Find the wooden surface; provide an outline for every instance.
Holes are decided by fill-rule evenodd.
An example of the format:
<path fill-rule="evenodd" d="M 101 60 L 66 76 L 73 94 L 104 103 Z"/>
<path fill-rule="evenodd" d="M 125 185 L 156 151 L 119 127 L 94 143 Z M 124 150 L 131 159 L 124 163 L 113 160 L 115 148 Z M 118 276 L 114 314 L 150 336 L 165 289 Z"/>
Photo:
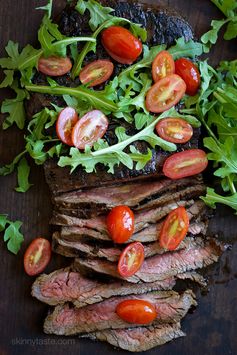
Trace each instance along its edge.
<path fill-rule="evenodd" d="M 106 344 L 71 338 L 63 341 L 58 337 L 44 335 L 42 330 L 43 320 L 47 312 L 48 307 L 30 297 L 30 289 L 33 279 L 25 275 L 23 269 L 23 253 L 29 241 L 37 236 L 43 236 L 50 237 L 50 230 L 48 224 L 51 212 L 51 207 L 48 188 L 45 183 L 41 167 L 33 167 L 30 181 L 34 183 L 33 188 L 25 194 L 16 193 L 13 189 L 16 185 L 16 179 L 14 175 L 0 178 L 0 213 L 8 213 L 13 220 L 18 219 L 24 222 L 23 229 L 26 239 L 21 251 L 17 257 L 12 255 L 7 251 L 1 237 L 0 244 L 0 258 L 1 262 L 0 285 L 0 355 L 20 355 L 43 354 L 47 355 L 74 354 L 89 355 L 95 352 L 99 354 L 125 354 L 125 352 L 116 350 Z M 202 297 L 198 291 L 198 306 L 193 314 L 189 314 L 183 322 L 183 329 L 188 336 L 151 351 L 146 354 L 175 355 L 223 355 L 236 354 L 237 344 L 236 330 L 237 322 L 237 249 L 236 244 L 222 258 L 220 263 L 208 270 L 210 281 L 209 293 Z M 1 2 L 0 41 L 0 56 L 4 54 L 4 47 L 9 39 L 20 42 L 22 46 L 28 43 L 36 44 L 37 31 L 42 13 L 33 9 L 37 5 L 46 3 L 42 1 L 22 0 L 6 0 Z M 179 12 L 191 23 L 198 36 L 208 30 L 211 19 L 221 17 L 219 11 L 207 0 L 165 0 L 161 2 L 167 7 L 175 8 Z M 1 165 L 10 161 L 23 148 L 23 134 L 14 128 L 4 132 L 0 131 L 0 157 Z M 221 209 L 211 223 L 212 231 L 217 232 L 227 241 L 233 241 L 237 239 L 237 222 L 231 211 Z M 228 42 L 220 41 L 211 54 L 211 62 L 216 63 L 222 59 L 234 59 L 236 55 L 236 41 Z M 52 271 L 58 263 L 67 264 L 66 260 L 54 256 L 53 261 L 46 271 Z M 63 6 L 64 1 L 59 0 L 55 1 L 58 10 Z M 153 0 L 153 4 L 160 4 L 159 0 Z M 1 100 L 5 96 L 1 93 Z"/>

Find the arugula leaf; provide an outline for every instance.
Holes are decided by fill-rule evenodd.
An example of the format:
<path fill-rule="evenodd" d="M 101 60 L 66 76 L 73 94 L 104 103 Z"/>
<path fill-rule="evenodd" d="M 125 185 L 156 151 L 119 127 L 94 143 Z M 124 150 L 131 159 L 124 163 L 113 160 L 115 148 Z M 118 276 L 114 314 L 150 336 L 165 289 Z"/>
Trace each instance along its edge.
<path fill-rule="evenodd" d="M 12 222 L 8 221 L 6 222 L 10 225 L 6 228 L 4 235 L 4 241 L 7 242 L 7 247 L 9 251 L 16 255 L 19 251 L 22 243 L 24 241 L 24 237 L 22 233 L 20 231 L 21 225 L 22 227 L 22 222 L 18 221 Z"/>
<path fill-rule="evenodd" d="M 185 41 L 184 37 L 180 37 L 180 38 L 176 40 L 176 44 L 168 49 L 169 53 L 173 56 L 174 60 L 175 60 L 179 58 L 184 57 L 194 58 L 201 55 L 203 52 L 203 46 L 201 43 L 197 42 L 196 42 L 191 39 L 189 41 Z"/>
<path fill-rule="evenodd" d="M 19 163 L 18 166 L 18 185 L 20 185 L 16 188 L 14 189 L 18 192 L 25 192 L 33 185 L 31 184 L 30 184 L 28 180 L 30 171 L 30 168 L 25 158 L 22 158 Z"/>
<path fill-rule="evenodd" d="M 236 0 L 211 0 L 219 9 L 226 17 L 230 16 L 234 16 L 235 12 L 234 11 L 237 7 L 237 5 Z"/>
<path fill-rule="evenodd" d="M 12 163 L 6 165 L 2 167 L 0 167 L 0 176 L 5 176 L 11 174 L 14 170 L 17 165 L 21 159 L 26 153 L 26 150 L 20 153 L 20 154 L 16 156 L 12 162 Z"/>
<path fill-rule="evenodd" d="M 40 10 L 45 10 L 48 14 L 47 13 L 48 18 L 51 18 L 52 13 L 53 1 L 54 0 L 49 0 L 48 4 L 44 6 L 38 7 L 35 9 Z"/>
<path fill-rule="evenodd" d="M 12 85 L 14 80 L 14 70 L 4 70 L 5 77 L 1 84 L 0 83 L 0 88 L 4 88 Z"/>
<path fill-rule="evenodd" d="M 207 193 L 205 197 L 201 197 L 202 200 L 209 206 L 213 208 L 216 208 L 216 205 L 217 203 L 224 204 L 230 207 L 236 211 L 237 214 L 237 193 L 232 194 L 234 195 L 228 196 L 223 196 L 216 193 L 213 188 L 207 188 Z"/>
<path fill-rule="evenodd" d="M 22 129 L 24 128 L 25 120 L 25 114 L 24 101 L 28 96 L 24 89 L 22 90 L 14 87 L 14 91 L 15 91 L 17 95 L 16 98 L 12 99 L 5 99 L 2 104 L 1 109 L 1 113 L 6 113 L 10 114 L 8 115 L 3 123 L 3 129 L 7 129 L 15 123 L 18 127 L 18 128 Z"/>
<path fill-rule="evenodd" d="M 3 237 L 4 241 L 7 242 L 7 247 L 9 251 L 15 254 L 17 254 L 20 249 L 21 245 L 24 240 L 24 236 L 23 235 L 20 231 L 21 225 L 22 227 L 22 222 L 18 221 L 13 222 L 13 221 L 8 220 L 7 215 L 0 214 L 0 232 L 2 232 L 5 230 Z M 7 224 L 9 226 L 6 228 Z"/>

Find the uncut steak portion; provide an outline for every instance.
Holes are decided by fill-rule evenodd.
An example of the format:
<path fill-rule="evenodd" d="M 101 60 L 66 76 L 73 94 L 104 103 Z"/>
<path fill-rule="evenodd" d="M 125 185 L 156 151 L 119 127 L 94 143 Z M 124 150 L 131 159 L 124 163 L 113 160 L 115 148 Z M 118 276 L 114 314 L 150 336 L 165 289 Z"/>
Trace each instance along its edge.
<path fill-rule="evenodd" d="M 152 282 L 165 279 L 187 271 L 194 270 L 208 266 L 217 261 L 219 257 L 222 253 L 225 247 L 220 243 L 214 239 L 210 239 L 199 237 L 190 238 L 190 244 L 187 248 L 172 252 L 168 252 L 161 255 L 157 255 L 149 258 L 144 261 L 142 266 L 136 274 L 126 279 L 128 281 L 133 283 L 144 282 Z M 118 273 L 116 264 L 108 261 L 96 258 L 98 259 L 75 259 L 74 266 L 76 270 L 89 271 L 93 271 L 97 273 L 109 275 L 117 278 L 121 278 L 120 274 Z"/>
<path fill-rule="evenodd" d="M 102 302 L 80 308 L 70 307 L 68 304 L 56 306 L 54 310 L 46 319 L 44 325 L 44 331 L 49 334 L 70 335 L 96 331 L 96 330 L 125 328 L 136 327 L 137 324 L 128 323 L 120 318 L 116 313 L 116 308 L 119 303 L 125 300 L 132 299 L 147 300 L 155 306 L 157 313 L 157 317 L 151 324 L 175 323 L 180 321 L 186 314 L 191 307 L 197 305 L 194 295 L 190 289 L 181 294 L 174 291 L 160 291 L 152 292 L 146 295 L 133 295 L 122 297 L 113 297 Z"/>
<path fill-rule="evenodd" d="M 115 168 L 115 173 L 111 174 L 107 172 L 107 168 L 98 164 L 96 168 L 96 172 L 88 174 L 80 167 L 70 174 L 70 168 L 59 168 L 55 160 L 48 160 L 45 164 L 45 176 L 52 193 L 56 194 L 83 188 L 115 184 L 121 182 L 160 176 L 161 174 L 161 167 L 169 153 L 158 148 L 152 150 L 152 158 L 142 170 L 130 169 L 122 165 Z M 113 1 L 100 1 L 114 8 L 116 16 L 128 18 L 132 21 L 142 24 L 148 31 L 148 45 L 153 45 L 165 43 L 169 46 L 175 43 L 176 39 L 183 37 L 187 40 L 193 38 L 193 33 L 189 24 L 176 14 L 172 14 L 160 9 L 149 9 L 145 6 L 139 5 L 133 2 L 119 2 Z M 75 10 L 73 6 L 67 6 L 58 19 L 59 28 L 62 33 L 68 36 L 90 35 L 91 31 L 88 24 L 88 13 L 82 16 Z M 28 114 L 31 118 L 35 112 L 39 112 L 44 106 L 50 106 L 50 102 L 53 102 L 59 106 L 63 105 L 63 99 L 37 94 L 33 94 L 28 107 Z M 110 145 L 118 142 L 115 133 L 115 128 L 119 125 L 123 125 L 129 135 L 137 133 L 134 125 L 119 121 L 110 117 L 110 123 L 107 131 L 104 137 Z M 108 54 L 104 50 L 102 46 L 98 43 L 96 53 L 90 53 L 86 58 L 85 63 L 100 58 L 108 58 Z M 190 142 L 184 145 L 180 145 L 179 150 L 198 147 L 199 130 L 195 129 L 194 134 Z M 67 75 L 56 79 L 60 85 L 73 86 L 79 85 L 79 80 L 71 81 L 70 77 Z M 134 145 L 138 150 L 145 153 L 150 145 L 145 142 L 135 142 Z M 46 80 L 43 75 L 37 74 L 33 82 L 40 84 Z M 124 66 L 117 63 L 115 65 L 115 74 L 118 74 Z M 83 48 L 79 45 L 78 49 L 79 51 Z"/>
<path fill-rule="evenodd" d="M 153 291 L 159 291 L 172 289 L 175 284 L 175 279 L 174 277 L 164 280 L 152 283 L 140 284 L 132 284 L 125 281 L 119 281 L 115 280 L 110 282 L 107 280 L 103 282 L 94 279 L 90 279 L 82 275 L 81 273 L 73 271 L 73 269 L 68 267 L 68 268 L 56 270 L 48 275 L 44 274 L 38 277 L 32 286 L 32 296 L 36 297 L 39 300 L 50 305 L 62 304 L 66 302 L 71 302 L 78 308 L 91 304 L 97 303 L 114 296 L 124 296 L 130 294 L 142 294 Z M 191 276 L 187 275 L 187 278 L 194 278 L 198 279 L 198 282 L 202 282 L 199 276 L 195 275 Z M 179 278 L 185 279 L 185 275 L 179 275 Z"/>
<path fill-rule="evenodd" d="M 173 324 L 164 324 L 152 326 L 140 327 L 129 329 L 119 329 L 98 331 L 94 333 L 90 333 L 82 336 L 84 338 L 89 338 L 93 340 L 98 340 L 105 341 L 109 343 L 114 346 L 118 347 L 131 352 L 139 352 L 146 351 L 160 345 L 162 345 L 174 339 L 185 336 L 185 334 L 181 329 L 180 323 Z"/>

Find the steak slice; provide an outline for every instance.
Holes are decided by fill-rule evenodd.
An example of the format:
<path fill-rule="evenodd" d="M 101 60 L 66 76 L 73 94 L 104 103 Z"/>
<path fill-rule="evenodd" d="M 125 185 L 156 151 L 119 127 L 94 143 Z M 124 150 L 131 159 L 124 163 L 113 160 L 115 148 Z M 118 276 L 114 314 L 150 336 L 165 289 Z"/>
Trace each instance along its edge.
<path fill-rule="evenodd" d="M 44 324 L 44 331 L 49 334 L 70 335 L 91 332 L 98 330 L 136 327 L 136 324 L 127 323 L 118 316 L 115 311 L 118 304 L 124 300 L 133 299 L 147 300 L 155 306 L 157 311 L 157 317 L 152 324 L 175 323 L 180 321 L 186 314 L 191 307 L 197 305 L 194 295 L 190 289 L 181 294 L 174 291 L 158 291 L 143 295 L 133 295 L 122 297 L 113 297 L 102 302 L 80 308 L 70 307 L 68 304 L 56 306 L 53 312 L 49 315 L 47 317 Z"/>
<path fill-rule="evenodd" d="M 71 302 L 78 308 L 91 304 L 97 303 L 114 296 L 124 296 L 130 294 L 143 294 L 152 291 L 159 291 L 172 289 L 175 284 L 174 276 L 166 280 L 158 281 L 153 283 L 139 284 L 132 284 L 125 281 L 120 281 L 102 282 L 94 279 L 90 279 L 82 275 L 78 272 L 74 272 L 69 266 L 68 268 L 57 270 L 48 275 L 44 274 L 38 277 L 32 286 L 32 296 L 45 303 L 52 305 L 62 304 L 66 302 Z M 184 274 L 181 278 L 185 278 Z"/>
<path fill-rule="evenodd" d="M 216 262 L 224 249 L 224 245 L 223 245 L 214 239 L 204 239 L 201 237 L 190 238 L 190 243 L 187 248 L 176 251 L 154 256 L 145 260 L 139 271 L 134 275 L 126 279 L 128 281 L 133 283 L 144 282 L 152 282 L 165 279 L 187 271 L 195 270 L 209 265 Z M 93 271 L 97 273 L 106 274 L 114 277 L 121 278 L 117 270 L 116 264 L 100 259 L 75 259 L 74 269 L 86 271 Z"/>
<path fill-rule="evenodd" d="M 90 218 L 102 214 L 106 214 L 112 208 L 119 205 L 127 205 L 135 211 L 161 206 L 172 201 L 177 201 L 184 198 L 188 199 L 199 196 L 205 193 L 206 189 L 205 185 L 201 183 L 201 178 L 198 176 L 197 178 L 187 179 L 182 179 L 179 181 L 174 181 L 169 179 L 165 179 L 158 181 L 128 184 L 118 185 L 120 186 L 103 187 L 80 190 L 62 194 L 53 198 L 54 209 L 63 214 L 68 214 L 68 209 L 70 215 L 75 215 L 82 218 Z"/>
<path fill-rule="evenodd" d="M 54 195 L 83 188 L 91 187 L 106 186 L 123 182 L 156 177 L 161 175 L 160 167 L 162 166 L 164 161 L 170 153 L 165 152 L 160 149 L 152 149 L 152 158 L 143 169 L 139 170 L 133 169 L 129 169 L 121 164 L 115 168 L 115 173 L 111 174 L 107 172 L 107 168 L 98 164 L 95 172 L 88 174 L 80 167 L 70 174 L 70 168 L 60 168 L 55 160 L 48 160 L 44 166 L 46 179 L 51 191 Z M 164 43 L 169 46 L 175 43 L 176 39 L 183 37 L 187 40 L 193 38 L 193 34 L 191 26 L 177 15 L 169 13 L 160 9 L 149 9 L 145 6 L 139 5 L 133 2 L 102 1 L 114 8 L 116 16 L 125 17 L 144 26 L 148 31 L 148 45 L 155 45 Z M 70 37 L 72 36 L 91 35 L 91 31 L 88 25 L 88 18 L 87 14 L 81 15 L 72 7 L 65 8 L 58 20 L 60 30 L 63 34 Z M 45 106 L 49 106 L 51 101 L 60 106 L 63 99 L 59 98 L 60 102 L 53 97 L 43 96 L 35 93 L 29 103 L 28 115 L 32 117 L 34 113 L 38 112 Z M 110 125 L 104 137 L 110 145 L 118 141 L 115 135 L 115 129 L 118 125 L 118 121 L 110 117 Z M 86 58 L 85 63 L 100 58 L 108 58 L 108 54 L 104 50 L 102 46 L 98 43 L 96 53 L 90 53 Z M 194 135 L 189 143 L 182 145 L 179 149 L 197 148 L 198 144 L 199 130 L 195 129 Z M 61 85 L 76 86 L 80 81 L 70 82 L 70 76 L 65 76 L 57 79 Z M 149 144 L 145 142 L 135 142 L 134 144 L 138 150 L 145 153 Z M 125 128 L 131 135 L 136 132 L 135 128 L 130 124 L 123 122 Z M 47 79 L 39 73 L 34 82 L 39 83 Z M 115 70 L 115 76 L 125 67 L 116 63 Z M 82 49 L 79 43 L 78 50 Z"/>
<path fill-rule="evenodd" d="M 181 329 L 180 323 L 173 324 L 166 324 L 134 328 L 130 329 L 119 329 L 98 331 L 94 333 L 90 333 L 80 337 L 89 338 L 93 340 L 98 340 L 105 341 L 116 347 L 132 352 L 141 352 L 146 351 L 160 345 L 162 345 L 174 339 L 185 336 L 185 334 Z"/>

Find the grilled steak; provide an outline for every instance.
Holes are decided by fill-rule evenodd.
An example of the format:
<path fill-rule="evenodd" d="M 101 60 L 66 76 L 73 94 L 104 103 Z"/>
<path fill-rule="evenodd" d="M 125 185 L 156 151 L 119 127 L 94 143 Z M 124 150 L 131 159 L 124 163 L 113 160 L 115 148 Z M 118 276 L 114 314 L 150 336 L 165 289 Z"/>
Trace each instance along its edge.
<path fill-rule="evenodd" d="M 156 291 L 172 289 L 175 283 L 174 276 L 166 280 L 158 281 L 153 283 L 139 284 L 131 284 L 125 281 L 121 281 L 103 282 L 85 277 L 78 272 L 75 272 L 70 268 L 63 269 L 57 270 L 48 275 L 42 275 L 37 278 L 32 287 L 32 295 L 41 301 L 51 305 L 62 304 L 66 302 L 72 302 L 77 308 L 90 304 L 100 302 L 113 296 L 122 296 L 130 294 L 143 294 L 152 291 Z M 185 278 L 185 275 L 179 275 L 180 278 Z"/>
<path fill-rule="evenodd" d="M 184 198 L 188 199 L 200 196 L 205 193 L 206 189 L 205 185 L 202 184 L 199 179 L 183 179 L 180 181 L 174 181 L 167 179 L 166 180 L 131 184 L 125 184 L 117 186 L 111 186 L 110 189 L 103 187 L 86 190 L 83 191 L 79 190 L 63 194 L 54 198 L 53 202 L 56 210 L 63 214 L 68 214 L 83 218 L 91 218 L 98 215 L 107 213 L 112 208 L 119 205 L 126 205 L 136 211 L 163 206 L 168 203 L 174 202 Z"/>
<path fill-rule="evenodd" d="M 50 160 L 45 163 L 45 173 L 46 179 L 53 194 L 57 194 L 61 192 L 66 192 L 81 188 L 94 187 L 101 185 L 115 184 L 121 182 L 147 178 L 160 175 L 160 170 L 165 158 L 170 154 L 159 149 L 155 149 L 153 153 L 151 161 L 141 170 L 129 169 L 124 166 L 120 166 L 115 169 L 115 174 L 108 173 L 105 167 L 98 165 L 96 173 L 87 174 L 83 169 L 79 168 L 71 175 L 68 168 L 59 168 L 54 160 Z M 148 44 L 151 45 L 165 43 L 169 46 L 173 44 L 177 38 L 183 37 L 187 40 L 193 37 L 192 28 L 182 19 L 176 15 L 168 13 L 162 10 L 153 10 L 147 9 L 132 2 L 102 1 L 115 8 L 115 15 L 127 17 L 133 21 L 141 24 L 149 31 Z M 86 14 L 82 16 L 72 7 L 66 8 L 59 19 L 59 27 L 62 33 L 70 37 L 91 34 L 91 31 L 88 25 L 88 18 Z M 51 101 L 59 105 L 62 103 L 62 98 L 46 97 L 39 94 L 34 94 L 29 106 L 28 114 L 31 116 L 42 108 L 42 106 L 49 106 Z M 116 120 L 110 118 L 110 124 L 107 132 L 104 138 L 111 144 L 116 142 L 115 129 L 118 124 Z M 104 50 L 102 46 L 98 43 L 96 54 L 92 53 L 87 56 L 86 61 L 91 61 L 98 58 L 108 58 L 108 54 Z M 180 147 L 180 149 L 194 147 L 198 147 L 199 130 L 195 130 L 194 136 L 190 142 Z M 74 86 L 80 83 L 76 81 L 72 83 L 68 75 L 56 80 L 62 85 Z M 142 152 L 147 152 L 148 143 L 141 142 L 134 142 L 135 147 Z M 132 134 L 136 132 L 135 127 L 128 125 L 124 122 L 124 127 Z M 35 79 L 35 83 L 42 83 L 46 78 L 40 74 Z M 124 67 L 116 62 L 116 66 L 115 75 Z M 79 45 L 79 52 L 83 48 Z"/>
<path fill-rule="evenodd" d="M 151 326 L 132 328 L 134 329 L 123 329 L 107 330 L 99 331 L 82 336 L 94 340 L 98 340 L 105 341 L 109 343 L 114 346 L 118 347 L 131 352 L 139 352 L 146 351 L 160 345 L 162 345 L 172 340 L 186 335 L 181 330 L 180 322 L 173 324 L 166 324 Z"/>
<path fill-rule="evenodd" d="M 126 279 L 128 281 L 133 283 L 142 282 L 152 282 L 165 279 L 187 271 L 194 270 L 204 267 L 216 262 L 224 249 L 224 246 L 213 239 L 204 239 L 200 237 L 190 238 L 190 245 L 185 249 L 154 256 L 145 260 L 139 271 L 134 275 Z M 75 259 L 75 268 L 79 270 L 93 271 L 97 273 L 110 275 L 114 277 L 121 278 L 117 270 L 116 264 L 100 259 L 91 259 L 87 260 L 79 259 Z"/>
<path fill-rule="evenodd" d="M 152 324 L 175 323 L 180 321 L 187 313 L 191 306 L 195 306 L 196 302 L 193 294 L 191 290 L 187 290 L 181 295 L 173 291 L 158 291 L 150 293 L 146 295 L 133 295 L 122 297 L 114 297 L 99 303 L 98 303 L 81 308 L 70 307 L 68 304 L 56 306 L 52 314 L 47 317 L 44 324 L 44 331 L 49 334 L 68 335 L 78 334 L 88 332 L 93 332 L 97 330 L 136 327 L 136 324 L 127 323 L 118 316 L 115 311 L 118 304 L 123 301 L 129 299 L 140 299 L 149 301 L 156 307 L 157 313 L 157 317 Z"/>

